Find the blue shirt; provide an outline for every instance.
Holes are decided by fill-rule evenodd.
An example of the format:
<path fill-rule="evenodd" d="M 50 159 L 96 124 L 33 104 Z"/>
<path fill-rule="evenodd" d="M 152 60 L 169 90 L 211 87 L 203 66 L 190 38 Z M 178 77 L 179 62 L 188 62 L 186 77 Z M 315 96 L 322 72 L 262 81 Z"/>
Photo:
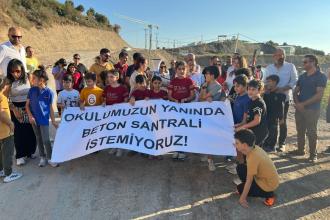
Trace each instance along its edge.
<path fill-rule="evenodd" d="M 318 71 L 313 74 L 308 76 L 306 72 L 301 75 L 300 75 L 298 80 L 297 85 L 299 88 L 298 100 L 299 102 L 303 102 L 313 97 L 317 92 L 317 87 L 321 87 L 325 88 L 327 83 L 327 78 L 324 74 L 319 71 Z M 319 101 L 307 106 L 304 107 L 307 109 L 311 109 L 316 110 L 320 109 L 320 105 L 321 101 Z"/>
<path fill-rule="evenodd" d="M 36 121 L 37 126 L 38 125 L 49 125 L 50 111 L 50 110 L 53 100 L 54 95 L 52 91 L 47 87 L 43 89 L 41 89 L 38 87 L 33 87 L 29 90 L 28 97 L 28 98 L 30 102 L 30 110 L 32 114 Z"/>
<path fill-rule="evenodd" d="M 243 119 L 244 113 L 248 111 L 248 105 L 251 99 L 249 98 L 247 94 L 245 94 L 241 96 L 237 96 L 234 102 L 233 107 L 233 114 L 234 122 L 235 124 L 240 123 L 241 123 Z"/>

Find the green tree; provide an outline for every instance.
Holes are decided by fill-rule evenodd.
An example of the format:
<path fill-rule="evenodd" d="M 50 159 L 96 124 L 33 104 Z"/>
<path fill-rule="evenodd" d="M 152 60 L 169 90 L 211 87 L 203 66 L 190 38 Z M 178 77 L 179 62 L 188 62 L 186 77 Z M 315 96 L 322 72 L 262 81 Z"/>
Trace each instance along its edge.
<path fill-rule="evenodd" d="M 95 13 L 95 18 L 97 22 L 103 24 L 107 24 L 105 25 L 109 24 L 109 21 L 107 17 L 102 14 L 98 13 Z"/>
<path fill-rule="evenodd" d="M 75 9 L 80 12 L 83 13 L 85 10 L 84 6 L 82 5 L 78 5 Z"/>
<path fill-rule="evenodd" d="M 86 13 L 88 17 L 94 17 L 95 15 L 95 10 L 93 8 L 89 8 Z"/>

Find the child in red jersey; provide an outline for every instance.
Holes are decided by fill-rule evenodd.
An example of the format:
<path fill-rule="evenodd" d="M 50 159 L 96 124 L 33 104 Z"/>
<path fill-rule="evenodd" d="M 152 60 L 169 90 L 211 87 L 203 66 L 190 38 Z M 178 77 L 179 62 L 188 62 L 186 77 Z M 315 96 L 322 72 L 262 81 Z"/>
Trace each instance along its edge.
<path fill-rule="evenodd" d="M 166 91 L 163 89 L 161 89 L 162 85 L 162 81 L 161 77 L 157 76 L 154 76 L 152 79 L 152 88 L 150 92 L 150 99 L 160 99 L 167 100 L 168 98 L 168 96 L 167 91 Z"/>
<path fill-rule="evenodd" d="M 150 91 L 151 90 L 147 89 L 146 83 L 146 79 L 145 76 L 141 75 L 137 75 L 135 81 L 136 82 L 136 86 L 131 95 L 129 101 L 130 104 L 133 105 L 135 104 L 135 101 L 144 100 L 148 100 L 150 97 Z"/>
<path fill-rule="evenodd" d="M 186 63 L 182 61 L 178 61 L 175 66 L 176 72 L 176 77 L 172 80 L 171 81 L 168 87 L 168 99 L 171 101 L 178 103 L 188 103 L 194 100 L 195 98 L 195 86 L 193 82 L 190 78 L 186 77 Z M 181 160 L 181 161 L 185 160 L 186 156 L 183 152 L 174 152 L 172 158 L 172 159 L 177 160 Z"/>
<path fill-rule="evenodd" d="M 108 84 L 105 88 L 103 92 L 103 106 L 107 105 L 111 105 L 121 103 L 127 102 L 128 100 L 128 89 L 124 86 L 118 83 L 119 77 L 119 72 L 114 70 L 110 70 L 112 71 L 108 71 L 106 78 Z"/>

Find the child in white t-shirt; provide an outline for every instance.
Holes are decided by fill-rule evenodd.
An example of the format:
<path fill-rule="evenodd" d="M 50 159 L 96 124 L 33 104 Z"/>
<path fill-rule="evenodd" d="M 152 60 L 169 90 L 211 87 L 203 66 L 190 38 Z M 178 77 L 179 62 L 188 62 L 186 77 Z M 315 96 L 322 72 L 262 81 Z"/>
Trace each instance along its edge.
<path fill-rule="evenodd" d="M 61 108 L 61 112 L 63 112 L 65 108 L 70 107 L 79 107 L 79 98 L 80 96 L 78 91 L 74 89 L 73 88 L 73 80 L 71 75 L 65 75 L 63 78 L 63 88 L 65 89 L 58 93 L 58 98 L 57 102 L 59 107 Z"/>

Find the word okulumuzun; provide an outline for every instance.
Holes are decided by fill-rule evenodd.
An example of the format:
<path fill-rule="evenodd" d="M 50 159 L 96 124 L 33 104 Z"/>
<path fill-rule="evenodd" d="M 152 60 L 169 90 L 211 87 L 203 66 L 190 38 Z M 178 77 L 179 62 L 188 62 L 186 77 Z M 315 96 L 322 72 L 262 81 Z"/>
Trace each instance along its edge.
<path fill-rule="evenodd" d="M 129 146 L 132 146 L 143 147 L 147 149 L 152 149 L 156 150 L 172 146 L 187 146 L 188 144 L 188 138 L 187 136 L 177 135 L 173 135 L 162 138 L 156 139 L 150 139 L 136 136 L 133 134 L 130 135 L 107 136 L 99 137 L 101 138 L 92 139 L 88 140 L 85 149 L 86 150 L 92 149 L 98 146 L 107 145 L 107 146 L 111 145 L 115 146 L 117 144 L 125 144 Z"/>

